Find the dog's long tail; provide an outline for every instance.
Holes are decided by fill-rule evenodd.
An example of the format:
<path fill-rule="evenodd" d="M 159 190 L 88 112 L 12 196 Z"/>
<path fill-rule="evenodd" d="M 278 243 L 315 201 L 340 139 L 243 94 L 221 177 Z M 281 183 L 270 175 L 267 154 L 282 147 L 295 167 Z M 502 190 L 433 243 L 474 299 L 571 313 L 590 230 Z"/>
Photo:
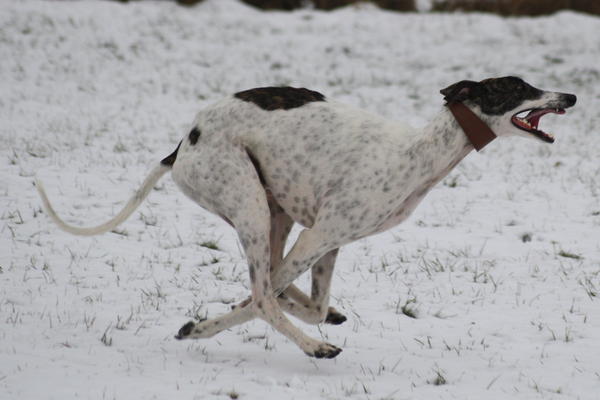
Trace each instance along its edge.
<path fill-rule="evenodd" d="M 91 236 L 107 232 L 113 229 L 128 218 L 139 206 L 148 195 L 158 180 L 167 172 L 172 169 L 172 163 L 166 163 L 164 159 L 159 165 L 154 168 L 146 178 L 141 186 L 131 198 L 122 210 L 114 217 L 106 223 L 93 227 L 78 227 L 70 225 L 65 222 L 59 217 L 50 203 L 42 184 L 39 180 L 35 179 L 35 185 L 43 202 L 45 210 L 52 220 L 62 229 L 72 234 L 84 236 Z"/>

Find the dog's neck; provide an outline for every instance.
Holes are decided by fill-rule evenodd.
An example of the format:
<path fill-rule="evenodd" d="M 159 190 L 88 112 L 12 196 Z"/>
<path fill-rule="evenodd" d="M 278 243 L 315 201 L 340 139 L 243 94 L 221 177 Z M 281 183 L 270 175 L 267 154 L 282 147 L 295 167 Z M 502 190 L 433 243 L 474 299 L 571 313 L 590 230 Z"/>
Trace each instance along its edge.
<path fill-rule="evenodd" d="M 461 102 L 450 102 L 445 105 L 449 109 L 467 137 L 476 150 L 479 151 L 492 141 L 496 139 L 496 135 L 485 122 L 468 107 Z"/>
<path fill-rule="evenodd" d="M 453 115 L 447 107 L 444 107 L 438 115 L 423 128 L 421 137 L 428 145 L 433 147 L 428 152 L 432 158 L 432 163 L 435 175 L 442 174 L 442 178 L 475 148 Z"/>

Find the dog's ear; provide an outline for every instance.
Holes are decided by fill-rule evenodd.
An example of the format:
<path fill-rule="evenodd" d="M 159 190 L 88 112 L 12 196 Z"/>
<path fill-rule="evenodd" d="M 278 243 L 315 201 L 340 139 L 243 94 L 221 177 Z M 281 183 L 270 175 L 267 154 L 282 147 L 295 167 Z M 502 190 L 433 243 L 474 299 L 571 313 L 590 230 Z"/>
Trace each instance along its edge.
<path fill-rule="evenodd" d="M 461 102 L 469 98 L 472 93 L 481 83 L 473 81 L 467 80 L 463 80 L 439 91 L 443 95 L 446 102 Z"/>

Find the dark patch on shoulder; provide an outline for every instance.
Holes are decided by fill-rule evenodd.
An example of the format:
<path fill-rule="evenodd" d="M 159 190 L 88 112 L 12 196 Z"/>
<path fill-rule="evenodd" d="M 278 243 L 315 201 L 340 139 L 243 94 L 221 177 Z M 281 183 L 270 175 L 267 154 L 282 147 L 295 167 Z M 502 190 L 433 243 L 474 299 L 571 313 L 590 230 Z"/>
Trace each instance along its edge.
<path fill-rule="evenodd" d="M 196 144 L 201 134 L 201 131 L 196 127 L 194 127 L 190 132 L 188 136 L 191 144 L 194 145 Z"/>
<path fill-rule="evenodd" d="M 173 166 L 173 165 L 175 162 L 177 157 L 178 151 L 181 145 L 181 142 L 180 142 L 174 152 L 162 160 L 161 159 L 161 164 L 165 165 L 166 166 Z"/>
<path fill-rule="evenodd" d="M 268 111 L 281 109 L 286 110 L 299 107 L 311 102 L 325 101 L 325 96 L 318 92 L 303 88 L 283 87 L 262 87 L 239 92 L 234 95 L 237 98 L 247 102 L 251 102 L 263 109 Z"/>

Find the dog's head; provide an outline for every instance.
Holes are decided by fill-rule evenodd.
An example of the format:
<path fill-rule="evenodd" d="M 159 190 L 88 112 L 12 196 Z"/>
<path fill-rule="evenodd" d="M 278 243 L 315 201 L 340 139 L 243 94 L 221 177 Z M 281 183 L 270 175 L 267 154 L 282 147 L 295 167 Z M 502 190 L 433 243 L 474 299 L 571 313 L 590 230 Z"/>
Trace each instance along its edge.
<path fill-rule="evenodd" d="M 515 135 L 527 137 L 534 137 L 549 143 L 554 142 L 554 136 L 539 129 L 539 121 L 542 116 L 549 113 L 564 114 L 566 108 L 573 106 L 576 101 L 576 95 L 544 91 L 534 87 L 517 77 L 510 77 L 492 78 L 478 82 L 465 80 L 454 84 L 440 91 L 447 102 L 462 102 L 473 108 L 479 108 L 481 116 L 498 136 L 505 135 Z"/>

